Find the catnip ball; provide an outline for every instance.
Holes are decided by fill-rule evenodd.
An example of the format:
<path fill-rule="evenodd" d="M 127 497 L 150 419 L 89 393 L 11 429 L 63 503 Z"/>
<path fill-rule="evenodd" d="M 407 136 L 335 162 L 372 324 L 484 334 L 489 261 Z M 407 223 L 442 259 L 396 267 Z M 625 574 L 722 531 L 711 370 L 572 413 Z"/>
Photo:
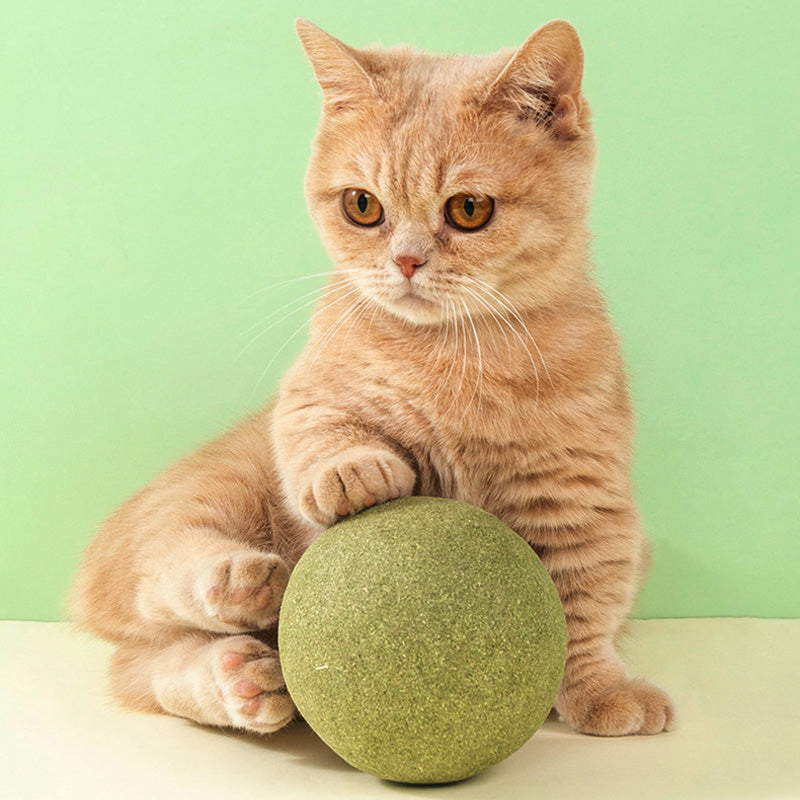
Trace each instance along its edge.
<path fill-rule="evenodd" d="M 409 783 L 444 783 L 468 778 L 501 761 L 521 747 L 546 719 L 562 678 L 566 655 L 566 624 L 558 594 L 546 569 L 526 542 L 497 518 L 470 505 L 447 499 L 411 497 L 377 506 L 336 524 L 317 538 L 294 568 L 283 600 L 279 626 L 279 648 L 287 689 L 305 720 L 330 747 L 355 768 L 384 779 Z"/>

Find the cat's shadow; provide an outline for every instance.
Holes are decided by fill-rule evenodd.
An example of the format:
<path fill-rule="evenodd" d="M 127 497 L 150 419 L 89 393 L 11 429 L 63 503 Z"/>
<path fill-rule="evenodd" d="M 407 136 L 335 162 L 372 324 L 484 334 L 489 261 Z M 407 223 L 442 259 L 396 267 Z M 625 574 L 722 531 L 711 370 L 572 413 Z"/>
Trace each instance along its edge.
<path fill-rule="evenodd" d="M 244 746 L 253 747 L 263 751 L 278 752 L 290 757 L 298 766 L 341 773 L 359 773 L 356 769 L 348 764 L 326 745 L 304 720 L 299 719 L 272 735 L 260 736 L 230 729 L 200 727 L 208 734 L 237 740 Z M 480 786 L 491 769 L 470 778 L 452 783 L 434 784 L 411 784 L 386 780 L 379 780 L 380 785 L 385 789 L 403 793 L 436 789 L 443 789 L 457 785 Z M 552 710 L 546 720 L 545 725 L 552 731 L 564 736 L 581 736 L 567 724 L 559 720 L 558 713 Z"/>
<path fill-rule="evenodd" d="M 324 743 L 304 720 L 296 720 L 276 733 L 266 736 L 259 736 L 231 730 L 219 729 L 209 730 L 212 734 L 236 739 L 245 746 L 250 746 L 266 751 L 283 753 L 302 765 L 312 766 L 316 769 L 321 769 L 342 772 L 355 772 L 354 768 L 349 765 Z"/>
<path fill-rule="evenodd" d="M 235 739 L 244 746 L 248 745 L 263 751 L 279 752 L 288 756 L 300 766 L 335 772 L 359 774 L 357 770 L 342 759 L 321 740 L 304 720 L 296 720 L 285 728 L 272 735 L 263 737 L 234 730 L 217 728 L 211 729 L 199 726 L 212 735 Z M 373 778 L 383 789 L 401 793 L 410 793 L 441 789 L 464 784 L 477 785 L 485 779 L 485 772 L 465 780 L 439 784 L 413 784 Z"/>

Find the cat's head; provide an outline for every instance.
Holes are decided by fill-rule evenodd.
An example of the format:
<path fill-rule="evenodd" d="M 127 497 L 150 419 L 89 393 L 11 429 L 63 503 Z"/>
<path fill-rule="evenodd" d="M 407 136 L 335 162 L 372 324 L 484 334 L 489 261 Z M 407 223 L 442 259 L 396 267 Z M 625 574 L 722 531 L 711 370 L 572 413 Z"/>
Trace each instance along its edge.
<path fill-rule="evenodd" d="M 587 104 L 581 94 L 583 55 L 578 36 L 568 22 L 554 21 L 536 30 L 519 49 L 486 56 L 433 56 L 404 47 L 355 50 L 303 20 L 297 21 L 298 34 L 323 91 L 323 110 L 306 177 L 306 193 L 310 212 L 337 266 L 360 293 L 410 323 L 428 325 L 466 314 L 475 317 L 494 312 L 522 311 L 549 302 L 583 269 L 588 237 L 586 225 L 594 162 L 594 143 Z"/>

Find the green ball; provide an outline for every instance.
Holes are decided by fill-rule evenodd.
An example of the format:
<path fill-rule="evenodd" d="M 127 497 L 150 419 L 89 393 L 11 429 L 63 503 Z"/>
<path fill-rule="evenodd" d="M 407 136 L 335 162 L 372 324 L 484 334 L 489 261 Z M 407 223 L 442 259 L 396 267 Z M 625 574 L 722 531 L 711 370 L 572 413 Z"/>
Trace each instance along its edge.
<path fill-rule="evenodd" d="M 303 555 L 292 574 L 283 600 L 279 628 L 279 648 L 287 689 L 305 720 L 334 751 L 355 768 L 385 779 L 410 783 L 444 783 L 471 777 L 510 755 L 525 743 L 547 717 L 562 678 L 566 655 L 566 624 L 559 597 L 547 571 L 528 544 L 493 515 L 454 500 L 412 497 L 378 506 L 336 524 L 321 535 Z"/>

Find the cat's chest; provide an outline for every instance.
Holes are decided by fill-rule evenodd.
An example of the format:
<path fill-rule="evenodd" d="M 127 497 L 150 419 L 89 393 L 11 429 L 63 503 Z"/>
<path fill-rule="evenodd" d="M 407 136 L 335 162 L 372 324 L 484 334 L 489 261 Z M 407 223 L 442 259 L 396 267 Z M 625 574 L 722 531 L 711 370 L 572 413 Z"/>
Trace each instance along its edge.
<path fill-rule="evenodd" d="M 483 376 L 482 384 L 459 382 L 445 386 L 393 386 L 386 407 L 389 412 L 382 422 L 391 430 L 391 434 L 414 458 L 420 478 L 420 492 L 441 495 L 483 505 L 487 496 L 501 490 L 503 485 L 532 469 L 548 446 L 547 430 L 553 431 L 553 411 L 546 403 L 535 379 L 512 386 Z"/>

